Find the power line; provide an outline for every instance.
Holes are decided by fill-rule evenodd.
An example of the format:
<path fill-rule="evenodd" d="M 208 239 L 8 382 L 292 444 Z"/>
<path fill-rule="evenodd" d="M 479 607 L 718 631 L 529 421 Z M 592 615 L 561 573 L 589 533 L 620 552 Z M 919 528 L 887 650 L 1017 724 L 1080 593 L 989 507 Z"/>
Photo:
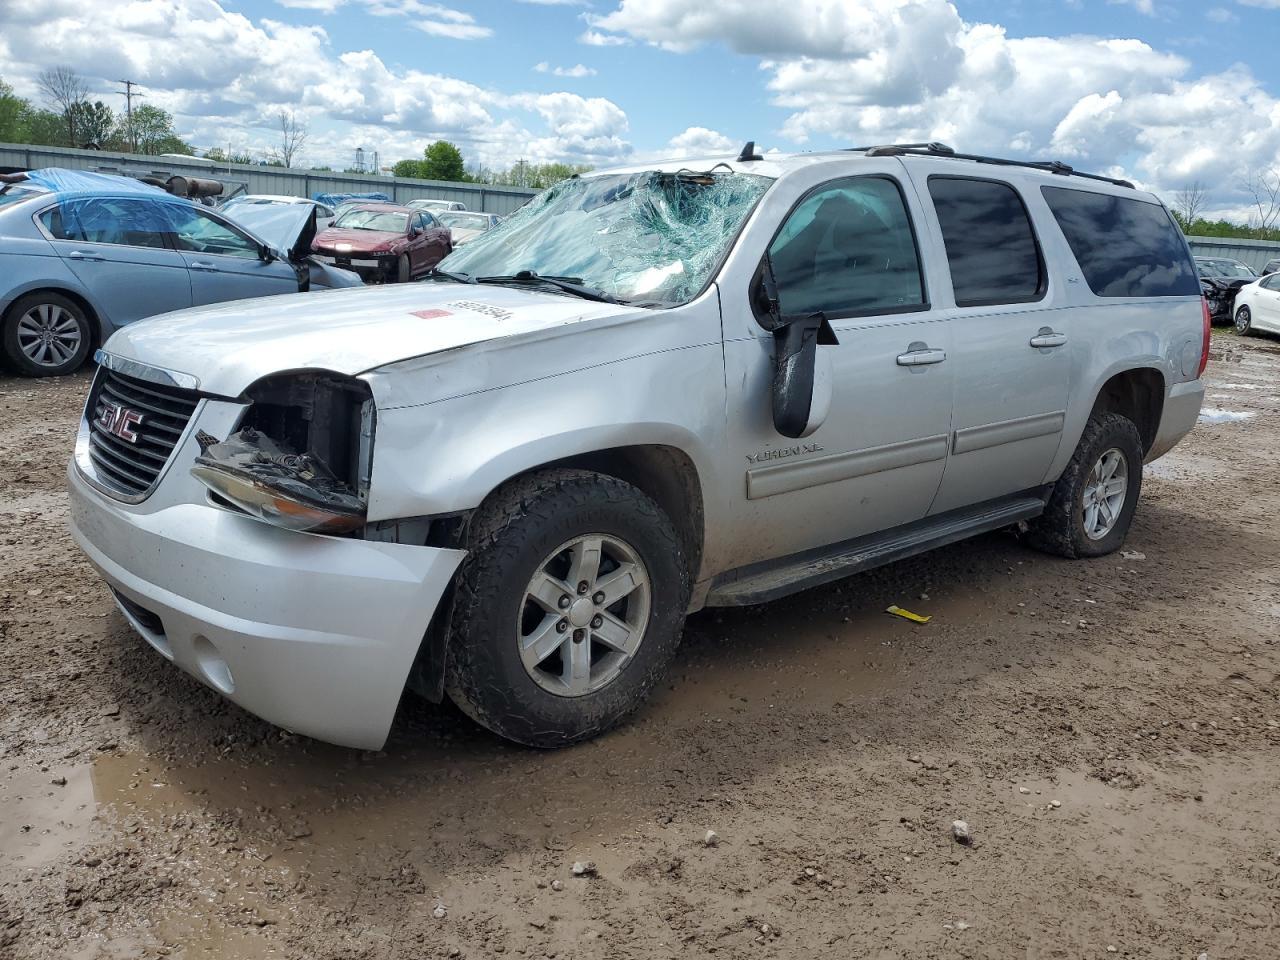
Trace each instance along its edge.
<path fill-rule="evenodd" d="M 126 99 L 127 129 L 130 140 L 131 150 L 136 153 L 137 149 L 137 139 L 132 117 L 133 113 L 132 105 L 134 97 L 144 98 L 145 94 L 132 92 L 135 86 L 141 86 L 136 82 L 122 79 L 115 82 L 123 84 L 124 88 L 122 94 Z"/>

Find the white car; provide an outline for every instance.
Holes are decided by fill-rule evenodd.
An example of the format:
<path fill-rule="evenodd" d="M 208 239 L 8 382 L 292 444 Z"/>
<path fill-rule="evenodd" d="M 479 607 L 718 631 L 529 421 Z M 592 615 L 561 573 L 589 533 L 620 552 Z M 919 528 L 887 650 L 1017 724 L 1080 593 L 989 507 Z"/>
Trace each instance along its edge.
<path fill-rule="evenodd" d="M 434 211 L 466 211 L 466 205 L 460 202 L 435 199 L 422 199 L 409 200 L 406 205 L 413 208 Z"/>
<path fill-rule="evenodd" d="M 452 244 L 454 248 L 471 241 L 497 226 L 503 218 L 495 214 L 463 211 L 441 211 L 436 215 L 440 223 L 449 228 L 452 235 Z"/>
<path fill-rule="evenodd" d="M 335 209 L 305 198 L 282 195 L 242 195 L 230 199 L 221 205 L 220 209 L 224 211 L 246 206 L 262 206 L 308 204 L 314 206 L 316 210 L 317 230 L 322 230 L 329 226 L 335 217 Z"/>
<path fill-rule="evenodd" d="M 1254 282 L 1241 287 L 1236 295 L 1234 321 L 1236 331 L 1243 336 L 1256 331 L 1280 333 L 1280 273 L 1272 273 Z"/>

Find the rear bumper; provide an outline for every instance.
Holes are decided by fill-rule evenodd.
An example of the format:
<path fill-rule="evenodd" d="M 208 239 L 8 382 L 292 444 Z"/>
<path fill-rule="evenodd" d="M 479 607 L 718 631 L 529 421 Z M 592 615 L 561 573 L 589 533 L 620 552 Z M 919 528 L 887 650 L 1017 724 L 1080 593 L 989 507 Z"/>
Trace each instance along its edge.
<path fill-rule="evenodd" d="M 1165 401 L 1156 438 L 1146 457 L 1148 463 L 1167 453 L 1194 427 L 1198 419 L 1204 395 L 1204 387 L 1201 379 L 1173 385 L 1170 389 Z"/>
<path fill-rule="evenodd" d="M 69 469 L 72 535 L 116 595 L 121 610 L 142 636 L 166 658 L 247 710 L 281 727 L 340 745 L 376 750 L 384 743 L 424 632 L 464 554 L 460 551 L 297 534 L 204 503 L 178 503 L 148 512 L 108 499 L 85 483 L 73 463 Z"/>
<path fill-rule="evenodd" d="M 381 279 L 394 274 L 398 263 L 398 257 L 392 256 L 379 257 L 369 256 L 334 257 L 329 255 L 312 254 L 315 259 L 327 265 L 356 273 L 364 280 Z"/>

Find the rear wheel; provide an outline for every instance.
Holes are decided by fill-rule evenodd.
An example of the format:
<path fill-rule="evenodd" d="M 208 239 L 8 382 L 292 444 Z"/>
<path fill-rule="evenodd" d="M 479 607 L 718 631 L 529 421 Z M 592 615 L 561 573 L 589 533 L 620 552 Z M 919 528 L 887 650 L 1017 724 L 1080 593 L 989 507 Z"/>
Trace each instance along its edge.
<path fill-rule="evenodd" d="M 639 705 L 664 672 L 677 647 L 689 595 L 683 549 L 670 519 L 638 488 L 612 477 L 575 470 L 554 470 L 519 479 L 495 495 L 474 518 L 469 538 L 470 552 L 459 573 L 446 666 L 446 690 L 457 705 L 479 723 L 506 738 L 532 747 L 557 747 L 588 739 L 611 727 Z"/>
<path fill-rule="evenodd" d="M 1070 558 L 1093 557 L 1109 554 L 1123 546 L 1140 495 L 1143 448 L 1139 432 L 1131 420 L 1115 412 L 1103 412 L 1089 419 L 1072 459 L 1055 485 L 1044 513 L 1029 524 L 1028 542 L 1038 549 Z"/>
<path fill-rule="evenodd" d="M 1235 315 L 1234 324 L 1236 332 L 1241 335 L 1246 335 L 1250 334 L 1252 330 L 1251 321 L 1251 310 L 1247 305 L 1243 305 L 1238 308 Z"/>
<path fill-rule="evenodd" d="M 84 309 L 73 300 L 54 292 L 37 292 L 18 299 L 11 307 L 0 326 L 0 348 L 7 364 L 20 374 L 36 377 L 67 375 L 82 366 L 91 350 L 91 327 Z"/>

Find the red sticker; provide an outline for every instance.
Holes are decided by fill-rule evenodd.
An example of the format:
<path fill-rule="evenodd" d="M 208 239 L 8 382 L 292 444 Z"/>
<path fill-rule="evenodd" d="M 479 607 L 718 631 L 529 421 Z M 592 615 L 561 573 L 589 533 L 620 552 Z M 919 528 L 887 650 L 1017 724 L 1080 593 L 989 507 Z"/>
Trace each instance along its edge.
<path fill-rule="evenodd" d="M 425 319 L 432 319 L 452 315 L 451 311 L 439 309 L 426 309 L 417 311 L 411 311 L 412 315 Z"/>

